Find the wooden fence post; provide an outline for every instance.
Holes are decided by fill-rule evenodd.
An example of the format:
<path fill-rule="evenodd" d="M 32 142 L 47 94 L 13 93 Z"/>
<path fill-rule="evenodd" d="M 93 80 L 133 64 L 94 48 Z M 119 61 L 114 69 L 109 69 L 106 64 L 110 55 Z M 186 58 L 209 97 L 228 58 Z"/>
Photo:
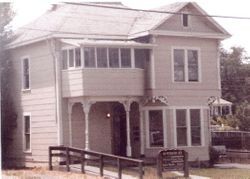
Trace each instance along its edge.
<path fill-rule="evenodd" d="M 85 173 L 85 155 L 84 151 L 81 151 L 81 172 L 84 173 Z"/>
<path fill-rule="evenodd" d="M 69 173 L 70 169 L 70 158 L 69 149 L 67 146 L 66 151 L 66 164 L 67 170 Z"/>
<path fill-rule="evenodd" d="M 139 164 L 139 178 L 142 179 L 143 179 L 143 173 L 144 175 L 143 167 L 143 163 L 141 161 Z"/>
<path fill-rule="evenodd" d="M 185 161 L 184 166 L 184 177 L 187 177 L 188 179 L 189 175 L 189 171 L 188 167 L 189 169 L 188 160 L 188 154 L 185 150 L 184 152 L 184 163 Z"/>
<path fill-rule="evenodd" d="M 118 173 L 118 179 L 121 179 L 122 177 L 122 172 L 121 161 L 118 157 L 117 159 Z"/>
<path fill-rule="evenodd" d="M 100 175 L 102 178 L 103 174 L 104 163 L 103 160 L 103 155 L 100 155 L 100 161 L 99 165 L 100 169 Z"/>
<path fill-rule="evenodd" d="M 53 170 L 52 163 L 52 151 L 50 146 L 49 148 L 49 170 Z"/>

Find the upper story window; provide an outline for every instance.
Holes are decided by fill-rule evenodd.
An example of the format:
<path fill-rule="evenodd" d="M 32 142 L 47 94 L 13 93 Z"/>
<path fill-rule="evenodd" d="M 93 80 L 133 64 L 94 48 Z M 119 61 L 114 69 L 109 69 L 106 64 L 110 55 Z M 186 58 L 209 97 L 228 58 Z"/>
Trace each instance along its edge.
<path fill-rule="evenodd" d="M 189 15 L 187 14 L 182 14 L 182 24 L 184 27 L 188 27 L 189 23 Z"/>
<path fill-rule="evenodd" d="M 119 48 L 109 47 L 111 48 L 103 47 L 86 47 L 82 48 L 79 48 L 62 50 L 62 65 L 63 69 L 68 69 L 80 67 L 89 68 L 137 68 L 144 69 L 146 60 L 149 58 L 149 50 L 147 49 L 139 49 L 123 48 Z M 132 53 L 132 49 L 133 51 L 135 53 Z"/>
<path fill-rule="evenodd" d="M 123 68 L 127 68 L 131 67 L 131 50 L 127 48 L 122 48 L 121 50 L 120 48 L 121 56 L 121 67 Z"/>
<path fill-rule="evenodd" d="M 94 67 L 96 66 L 95 55 L 95 48 L 91 47 L 87 47 L 85 48 L 84 49 L 84 61 L 85 67 Z"/>
<path fill-rule="evenodd" d="M 174 71 L 174 81 L 177 82 L 197 82 L 200 80 L 199 71 L 199 52 L 198 50 L 188 49 L 174 49 L 173 52 L 173 59 L 174 67 L 173 65 Z"/>
<path fill-rule="evenodd" d="M 22 87 L 24 90 L 29 89 L 30 89 L 30 67 L 29 58 L 23 58 L 22 61 Z"/>
<path fill-rule="evenodd" d="M 108 49 L 109 53 L 109 67 L 114 68 L 118 68 L 120 66 L 119 63 L 119 48 L 110 48 Z"/>
<path fill-rule="evenodd" d="M 63 50 L 62 53 L 62 65 L 63 69 L 72 68 L 82 67 L 81 66 L 81 49 L 79 48 L 74 48 L 76 49 L 71 49 Z"/>
<path fill-rule="evenodd" d="M 108 66 L 108 60 L 107 62 L 108 58 L 107 53 L 107 48 L 96 48 L 97 58 L 97 67 L 99 67 L 104 68 Z"/>

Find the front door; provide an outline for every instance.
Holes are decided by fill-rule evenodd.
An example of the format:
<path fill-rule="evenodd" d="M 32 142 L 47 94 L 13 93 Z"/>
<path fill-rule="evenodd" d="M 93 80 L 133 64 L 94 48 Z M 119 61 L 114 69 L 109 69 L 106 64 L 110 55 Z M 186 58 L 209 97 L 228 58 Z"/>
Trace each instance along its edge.
<path fill-rule="evenodd" d="M 117 103 L 117 104 L 114 105 L 113 112 L 113 154 L 122 156 L 126 156 L 126 146 L 127 142 L 126 127 L 126 113 L 122 104 Z"/>

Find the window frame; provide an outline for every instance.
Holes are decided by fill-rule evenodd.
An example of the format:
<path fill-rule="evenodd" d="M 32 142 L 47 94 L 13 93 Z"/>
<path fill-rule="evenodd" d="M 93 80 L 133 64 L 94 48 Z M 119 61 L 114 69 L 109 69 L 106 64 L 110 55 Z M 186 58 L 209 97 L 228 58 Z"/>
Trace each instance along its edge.
<path fill-rule="evenodd" d="M 61 66 L 61 70 L 65 71 L 66 70 L 85 69 L 133 69 L 144 70 L 143 68 L 135 67 L 135 56 L 134 51 L 137 49 L 141 49 L 148 50 L 148 48 L 133 47 L 119 46 L 97 46 L 88 45 L 84 46 L 78 47 L 69 46 L 71 47 L 68 46 L 61 49 L 61 61 L 62 65 Z M 106 49 L 107 55 L 107 66 L 105 67 L 98 67 L 97 51 L 98 47 L 99 49 L 103 48 Z M 94 50 L 94 63 L 95 63 L 93 67 L 86 67 L 85 60 L 85 48 L 93 48 Z M 110 64 L 110 58 L 109 54 L 110 50 L 108 49 L 118 49 L 118 66 L 116 67 L 111 67 Z M 122 49 L 129 50 L 129 60 L 130 66 L 122 66 L 122 58 L 121 53 Z M 79 48 L 80 48 L 80 55 L 81 61 L 80 59 L 81 65 L 82 66 L 76 66 L 76 49 Z M 69 51 L 72 50 L 73 50 L 74 60 L 74 65 L 71 67 L 69 67 Z M 67 66 L 64 70 L 63 65 L 63 54 L 62 56 L 63 51 L 66 51 L 67 53 L 67 57 L 66 64 Z M 146 61 L 147 60 L 144 60 L 144 64 Z M 145 63 L 144 66 L 145 68 Z"/>
<path fill-rule="evenodd" d="M 146 148 L 149 149 L 157 149 L 166 148 L 168 146 L 167 129 L 168 125 L 167 127 L 166 109 L 168 108 L 156 107 L 149 107 L 148 109 L 148 107 L 143 110 L 145 110 L 146 124 L 145 128 L 146 132 Z M 162 111 L 162 121 L 163 127 L 162 125 L 163 131 L 163 146 L 151 146 L 150 143 L 150 136 L 149 119 L 150 121 L 149 116 L 149 111 Z"/>
<path fill-rule="evenodd" d="M 31 113 L 29 112 L 24 112 L 22 117 L 23 119 L 23 132 L 22 130 L 23 136 L 23 152 L 26 153 L 32 153 L 32 139 L 31 141 L 32 132 L 31 117 Z M 25 117 L 29 116 L 27 117 L 29 117 L 29 139 L 30 143 L 29 145 L 29 149 L 26 149 L 26 130 L 25 132 L 26 128 L 26 124 Z"/>
<path fill-rule="evenodd" d="M 204 115 L 203 113 L 204 107 L 197 107 L 194 106 L 190 107 L 177 107 L 173 109 L 173 113 L 174 127 L 174 145 L 176 148 L 191 147 L 203 147 L 205 146 L 205 142 L 204 133 L 205 132 L 204 125 Z M 176 111 L 178 110 L 181 109 L 186 110 L 186 114 L 187 128 L 187 145 L 185 146 L 178 146 L 177 143 L 177 124 Z M 200 111 L 200 129 L 201 145 L 192 145 L 191 123 L 190 110 L 192 109 L 196 109 Z"/>
<path fill-rule="evenodd" d="M 195 47 L 177 46 L 173 46 L 171 49 L 171 61 L 172 65 L 171 66 L 172 82 L 175 83 L 201 83 L 202 81 L 201 64 L 201 49 L 199 47 Z M 175 81 L 175 74 L 174 61 L 175 63 L 174 54 L 174 50 L 184 50 L 184 81 Z M 198 71 L 198 81 L 189 81 L 188 57 L 188 51 L 189 51 L 192 50 L 197 51 L 197 55 Z"/>
<path fill-rule="evenodd" d="M 21 77 L 22 87 L 22 91 L 30 91 L 31 89 L 31 78 L 30 71 L 31 73 L 30 67 L 31 69 L 30 61 L 30 57 L 28 56 L 24 56 L 22 57 L 21 58 L 21 68 L 22 72 L 20 73 L 22 73 Z M 28 65 L 29 69 L 28 67 L 29 80 L 28 78 L 29 82 L 29 87 L 27 88 L 25 88 L 25 84 L 24 84 L 26 80 L 24 78 L 24 63 L 25 59 L 28 59 Z"/>
<path fill-rule="evenodd" d="M 185 12 L 183 12 L 181 16 L 181 19 L 182 25 L 184 28 L 188 28 L 190 25 L 190 17 L 189 13 Z M 184 19 L 185 21 L 184 16 L 186 16 L 187 20 L 187 25 L 184 24 Z"/>

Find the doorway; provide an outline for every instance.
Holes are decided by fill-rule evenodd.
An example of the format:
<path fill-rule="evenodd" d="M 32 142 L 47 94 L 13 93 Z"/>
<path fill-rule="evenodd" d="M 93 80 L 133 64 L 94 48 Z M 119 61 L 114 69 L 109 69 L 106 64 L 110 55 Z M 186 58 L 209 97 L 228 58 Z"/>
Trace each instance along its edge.
<path fill-rule="evenodd" d="M 112 117 L 113 123 L 112 121 L 113 129 L 113 141 L 112 139 L 113 147 L 113 154 L 115 155 L 126 156 L 127 137 L 126 130 L 126 113 L 122 104 L 118 103 L 114 103 L 113 110 L 113 119 Z"/>

